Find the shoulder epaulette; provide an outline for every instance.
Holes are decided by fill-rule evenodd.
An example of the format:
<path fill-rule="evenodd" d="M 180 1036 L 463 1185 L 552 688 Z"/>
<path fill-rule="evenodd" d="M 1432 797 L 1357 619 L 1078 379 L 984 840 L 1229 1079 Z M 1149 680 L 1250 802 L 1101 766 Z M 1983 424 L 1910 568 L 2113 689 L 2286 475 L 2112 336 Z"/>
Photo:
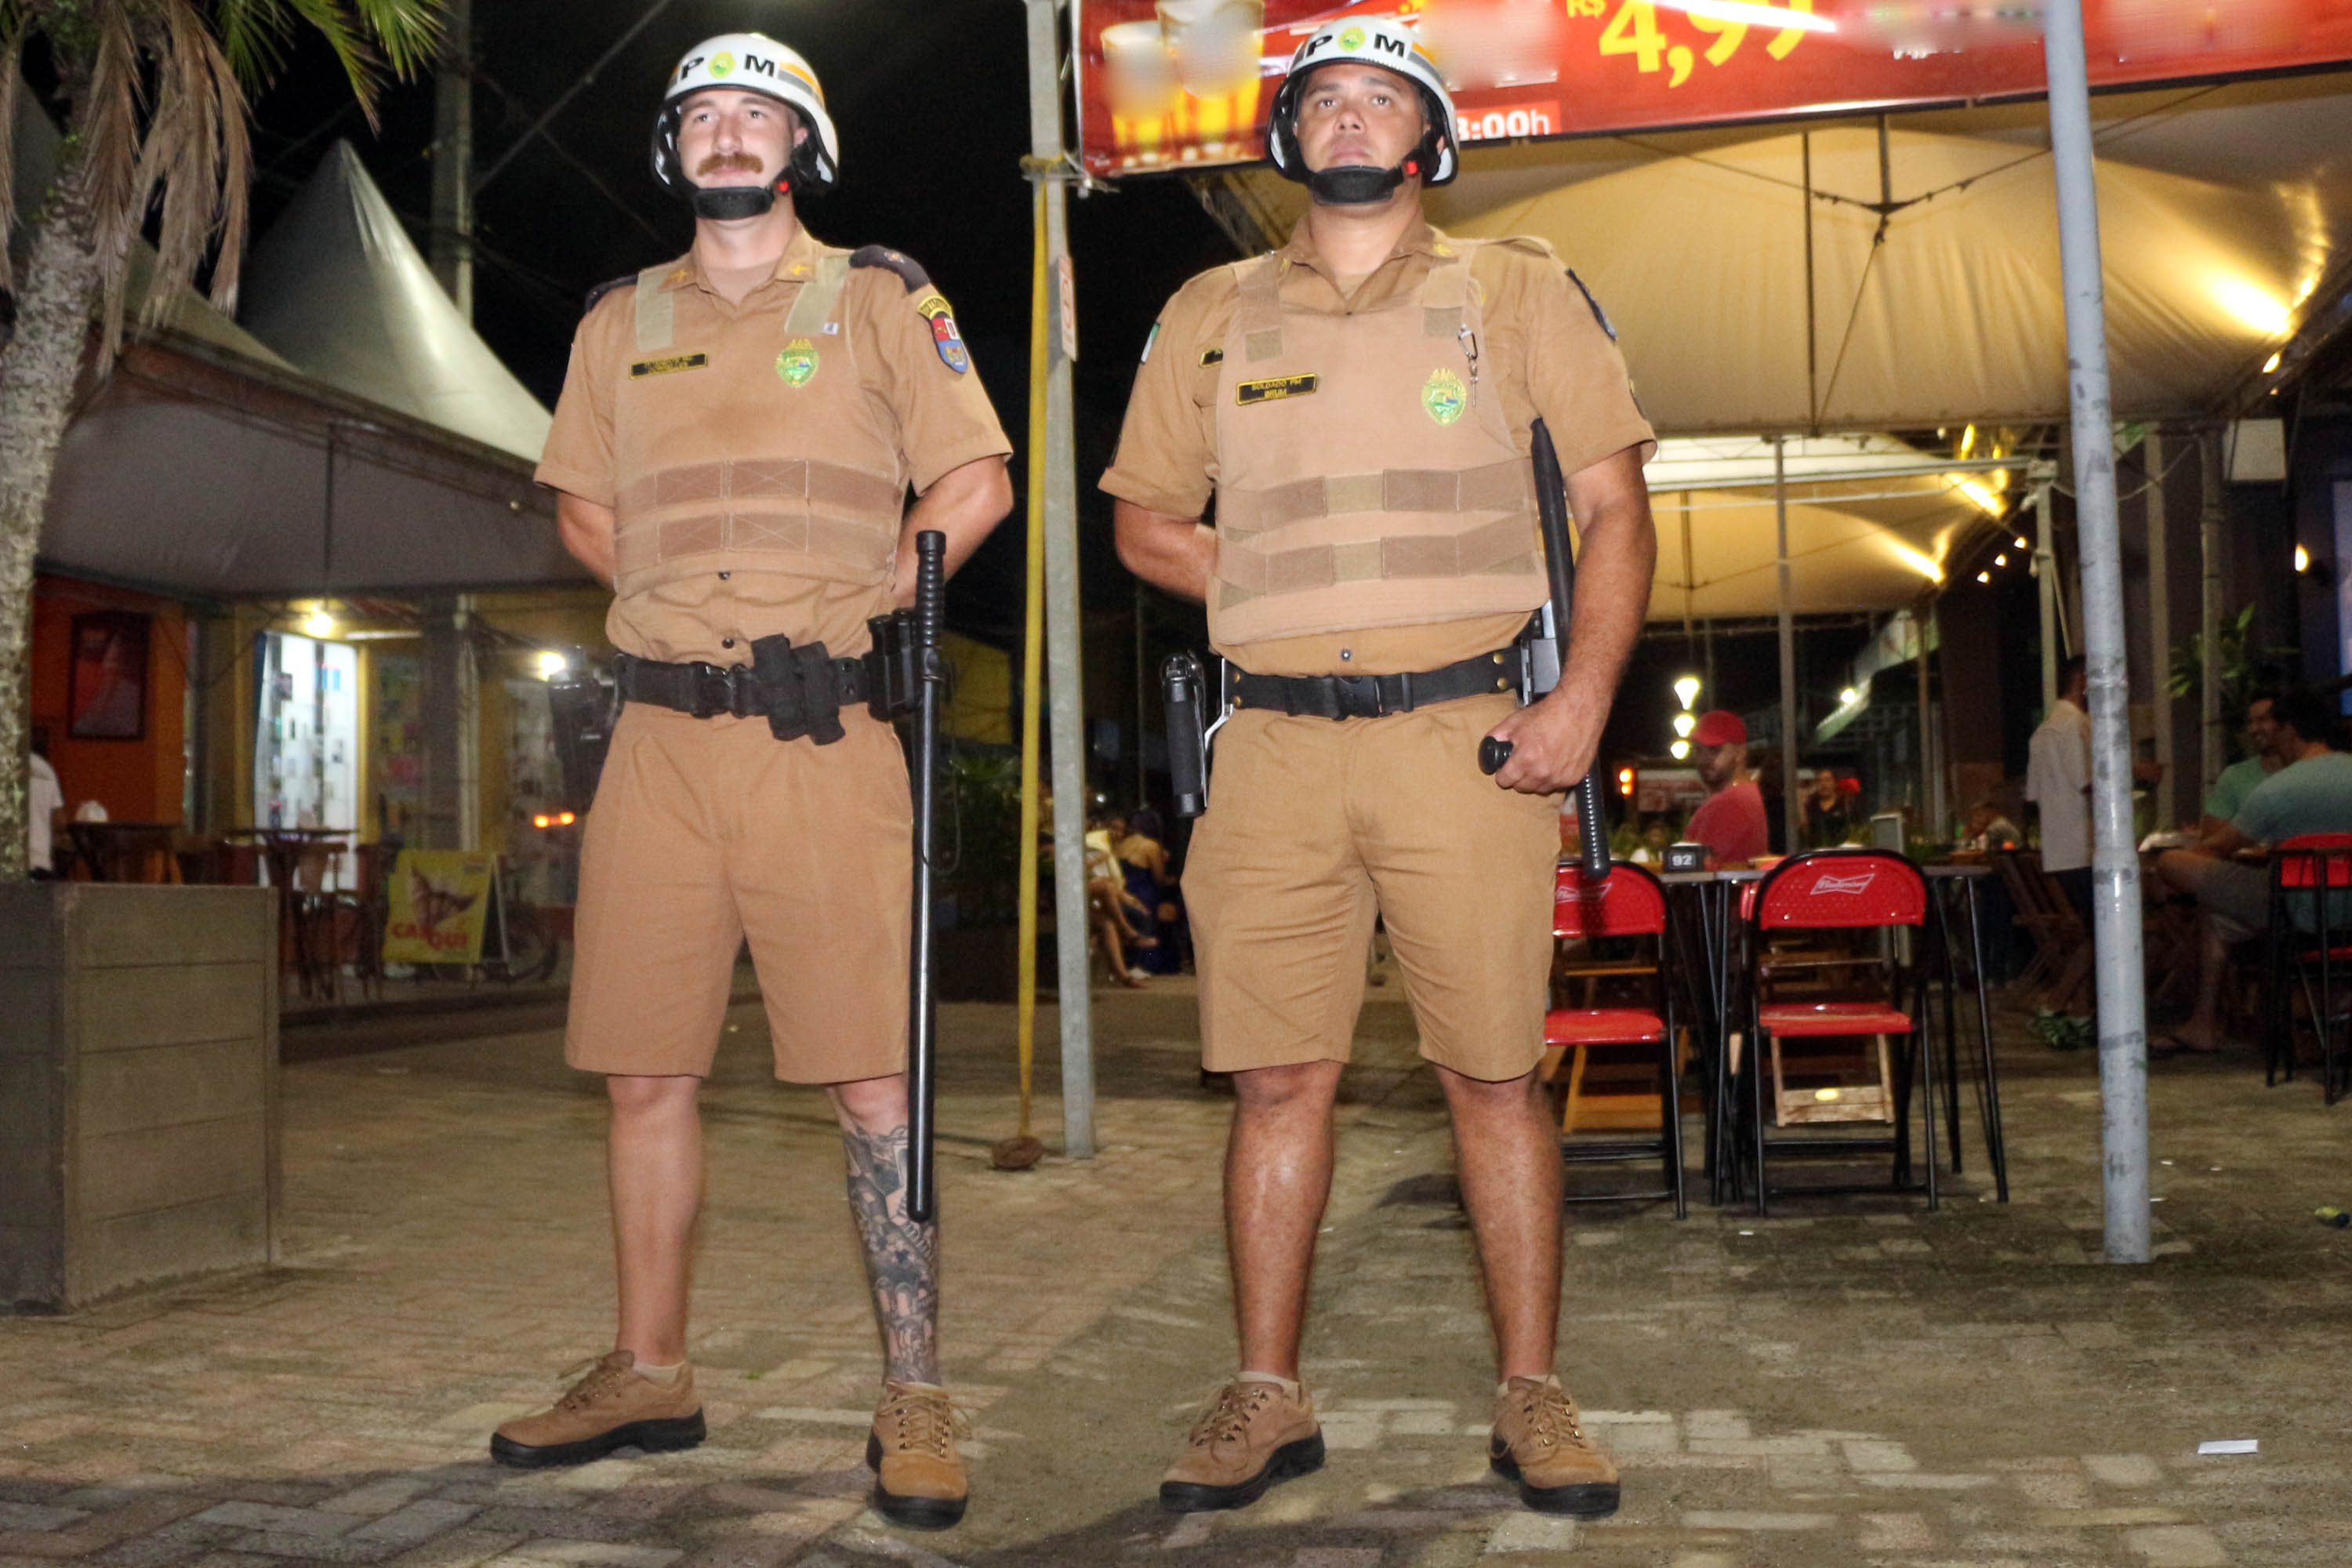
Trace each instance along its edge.
<path fill-rule="evenodd" d="M 639 275 L 634 272 L 597 284 L 587 292 L 583 313 L 593 311 L 601 300 L 616 289 L 635 284 Z"/>
<path fill-rule="evenodd" d="M 893 272 L 902 279 L 908 293 L 929 288 L 930 281 L 925 269 L 917 262 L 903 253 L 880 245 L 869 245 L 857 248 L 849 258 L 852 268 L 878 268 Z"/>

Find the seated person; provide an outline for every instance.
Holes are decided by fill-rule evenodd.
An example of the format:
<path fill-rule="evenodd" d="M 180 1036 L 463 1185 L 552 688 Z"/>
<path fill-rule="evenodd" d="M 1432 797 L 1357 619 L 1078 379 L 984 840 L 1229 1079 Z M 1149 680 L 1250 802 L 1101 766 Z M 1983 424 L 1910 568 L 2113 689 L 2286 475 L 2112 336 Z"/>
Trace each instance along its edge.
<path fill-rule="evenodd" d="M 1692 761 L 1708 795 L 1695 812 L 1684 833 L 1686 838 L 1705 845 L 1719 865 L 1742 866 L 1769 852 L 1769 831 L 1762 793 L 1748 765 L 1747 731 L 1737 714 L 1719 709 L 1701 716 L 1692 734 Z"/>
<path fill-rule="evenodd" d="M 2305 834 L 2352 832 L 2352 757 L 2333 748 L 2338 721 L 2328 701 L 2309 689 L 2293 689 L 2275 697 L 2270 710 L 2284 766 L 2252 789 L 2233 820 L 2188 847 L 2167 852 L 2158 862 L 2158 873 L 2168 885 L 2194 898 L 2200 906 L 2202 937 L 2198 999 L 2190 1019 L 2168 1038 L 2176 1050 L 2213 1051 L 2224 1048 L 2217 1020 L 2219 985 L 2230 946 L 2263 932 L 2269 912 L 2269 874 L 2265 868 L 2232 860 L 2236 853 Z M 2352 902 L 2341 910 L 2330 906 L 2331 921 L 2352 914 Z M 2308 910 L 2297 912 L 2299 923 L 2309 923 Z"/>
<path fill-rule="evenodd" d="M 2021 831 L 2005 815 L 1995 801 L 1984 798 L 1970 807 L 1967 821 L 1967 837 L 1965 847 L 1983 851 L 2020 848 L 2025 841 Z"/>
<path fill-rule="evenodd" d="M 2279 750 L 2280 731 L 2273 718 L 2273 696 L 2267 692 L 2254 697 L 2248 704 L 2242 741 L 2248 753 L 2244 760 L 2223 768 L 2206 795 L 2198 830 L 2200 838 L 2212 838 L 2233 821 L 2254 789 L 2285 764 Z"/>

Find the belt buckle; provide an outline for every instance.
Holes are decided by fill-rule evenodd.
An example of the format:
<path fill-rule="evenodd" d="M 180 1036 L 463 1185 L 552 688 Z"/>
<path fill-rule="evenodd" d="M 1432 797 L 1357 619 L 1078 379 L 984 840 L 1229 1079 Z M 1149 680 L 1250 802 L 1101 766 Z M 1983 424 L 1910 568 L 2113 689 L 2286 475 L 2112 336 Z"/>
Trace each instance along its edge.
<path fill-rule="evenodd" d="M 1331 677 L 1338 711 L 1333 716 L 1338 720 L 1357 717 L 1377 717 L 1384 715 L 1378 677 L 1368 675 L 1339 675 Z"/>
<path fill-rule="evenodd" d="M 725 697 L 725 706 L 721 710 L 740 719 L 759 716 L 766 711 L 766 708 L 755 702 L 758 683 L 753 680 L 751 667 L 741 663 L 725 667 L 722 676 L 722 688 Z"/>
<path fill-rule="evenodd" d="M 696 661 L 688 667 L 692 673 L 692 718 L 706 719 L 728 712 L 730 708 L 730 671 L 704 661 Z"/>

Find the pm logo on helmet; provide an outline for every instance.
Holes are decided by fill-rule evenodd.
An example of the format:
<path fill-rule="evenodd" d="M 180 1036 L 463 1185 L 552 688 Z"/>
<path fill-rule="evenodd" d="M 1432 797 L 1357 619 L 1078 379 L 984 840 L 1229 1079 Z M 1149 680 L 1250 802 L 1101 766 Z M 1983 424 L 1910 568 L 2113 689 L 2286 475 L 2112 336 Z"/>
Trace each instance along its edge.
<path fill-rule="evenodd" d="M 715 77 L 724 77 L 730 75 L 735 68 L 736 62 L 732 54 L 721 52 L 710 58 L 709 65 L 709 73 Z"/>

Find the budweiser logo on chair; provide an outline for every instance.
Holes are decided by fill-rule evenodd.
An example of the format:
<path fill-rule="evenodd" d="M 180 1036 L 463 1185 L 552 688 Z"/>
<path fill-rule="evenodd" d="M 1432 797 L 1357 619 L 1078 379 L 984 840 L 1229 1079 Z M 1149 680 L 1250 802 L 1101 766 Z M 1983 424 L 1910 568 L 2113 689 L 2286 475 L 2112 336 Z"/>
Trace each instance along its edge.
<path fill-rule="evenodd" d="M 1866 890 L 1872 884 L 1877 873 L 1873 870 L 1843 877 L 1826 874 L 1819 876 L 1808 890 L 1810 895 L 1857 895 Z"/>

